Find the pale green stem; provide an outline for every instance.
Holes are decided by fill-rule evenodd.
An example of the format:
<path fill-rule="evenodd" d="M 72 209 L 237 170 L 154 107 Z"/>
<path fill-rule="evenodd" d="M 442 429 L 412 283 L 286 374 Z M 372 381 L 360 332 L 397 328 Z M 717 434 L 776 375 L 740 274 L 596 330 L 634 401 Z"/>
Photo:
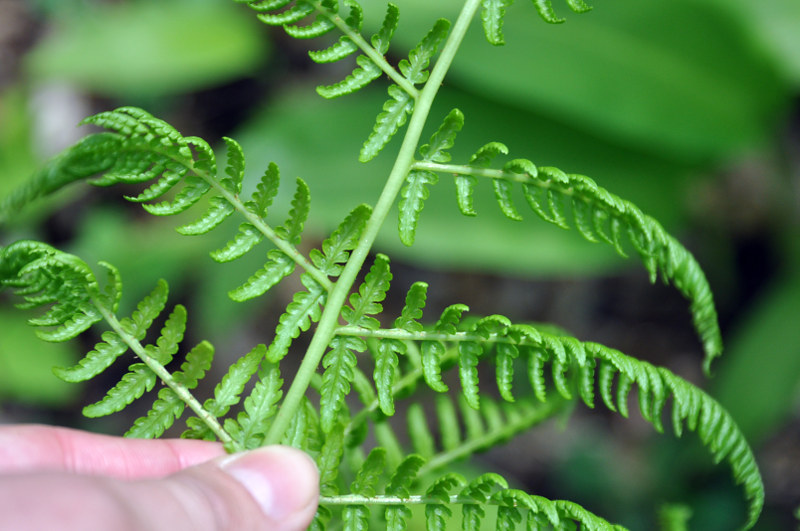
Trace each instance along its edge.
<path fill-rule="evenodd" d="M 95 305 L 101 313 L 108 324 L 131 349 L 139 358 L 166 385 L 176 393 L 181 400 L 201 418 L 223 444 L 230 445 L 237 451 L 242 450 L 239 446 L 229 435 L 218 422 L 216 418 L 207 411 L 186 387 L 176 382 L 167 369 L 147 354 L 146 350 L 137 339 L 126 332 L 116 316 L 96 300 Z"/>
<path fill-rule="evenodd" d="M 339 313 L 376 238 L 380 228 L 387 216 L 411 168 L 419 141 L 433 102 L 438 91 L 472 20 L 481 4 L 481 0 L 467 0 L 418 99 L 410 119 L 407 131 L 393 168 L 357 246 L 352 253 L 339 278 L 330 294 L 316 331 L 278 414 L 266 435 L 265 444 L 280 443 L 305 394 L 313 374 L 317 370 L 328 344 L 335 334 Z"/>

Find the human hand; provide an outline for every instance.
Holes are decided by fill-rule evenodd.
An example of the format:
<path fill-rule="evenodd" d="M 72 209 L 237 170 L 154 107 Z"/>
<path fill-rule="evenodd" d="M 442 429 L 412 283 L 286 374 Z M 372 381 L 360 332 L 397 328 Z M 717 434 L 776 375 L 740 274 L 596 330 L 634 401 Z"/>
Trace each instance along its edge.
<path fill-rule="evenodd" d="M 274 446 L 234 455 L 227 455 L 220 444 L 194 440 L 137 440 L 92 434 L 70 429 L 32 425 L 0 425 L 0 528 L 18 531 L 35 530 L 152 530 L 191 531 L 232 530 L 298 530 L 307 528 L 315 513 L 318 497 L 318 472 L 312 460 L 302 452 L 291 448 Z"/>

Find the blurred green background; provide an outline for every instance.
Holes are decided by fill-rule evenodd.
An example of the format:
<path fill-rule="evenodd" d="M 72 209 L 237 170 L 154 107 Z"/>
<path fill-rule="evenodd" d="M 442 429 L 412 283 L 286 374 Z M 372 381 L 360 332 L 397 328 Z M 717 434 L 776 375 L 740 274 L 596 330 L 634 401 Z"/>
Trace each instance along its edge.
<path fill-rule="evenodd" d="M 477 218 L 459 215 L 452 183 L 442 177 L 421 216 L 415 247 L 405 248 L 397 239 L 395 217 L 385 226 L 376 247 L 393 258 L 396 297 L 415 279 L 431 282 L 430 305 L 467 302 L 475 313 L 503 313 L 515 319 L 550 320 L 580 335 L 668 367 L 703 386 L 729 409 L 755 447 L 768 489 L 767 507 L 759 529 L 789 529 L 800 498 L 800 93 L 800 3 L 795 0 L 597 0 L 593 12 L 580 16 L 553 2 L 567 24 L 546 26 L 526 0 L 508 9 L 505 48 L 493 48 L 474 24 L 433 109 L 431 131 L 453 106 L 463 110 L 467 122 L 452 153 L 459 163 L 489 140 L 508 144 L 512 156 L 586 175 L 658 219 L 696 254 L 714 289 L 727 348 L 710 381 L 702 382 L 700 347 L 692 333 L 684 302 L 671 289 L 648 285 L 641 266 L 618 258 L 610 248 L 585 242 L 577 234 L 545 225 L 529 211 L 521 223 L 504 219 L 485 185 L 476 199 Z M 87 132 L 74 127 L 83 116 L 120 105 L 139 105 L 174 124 L 186 135 L 201 135 L 216 144 L 224 134 L 238 139 L 246 150 L 250 188 L 271 160 L 280 166 L 284 181 L 277 204 L 287 204 L 296 175 L 308 181 L 313 198 L 307 243 L 324 236 L 358 202 L 375 202 L 398 141 L 370 164 L 358 164 L 356 155 L 387 95 L 380 81 L 360 94 L 327 103 L 312 88 L 345 77 L 349 65 L 318 66 L 307 59 L 307 46 L 259 23 L 248 9 L 227 0 L 0 0 L 0 198 L 22 183 L 42 162 Z M 723 466 L 717 471 L 689 435 L 680 440 L 655 435 L 638 421 L 579 410 L 566 429 L 551 427 L 491 453 L 486 460 L 509 468 L 521 483 L 543 495 L 568 498 L 634 529 L 650 528 L 660 502 L 689 502 L 693 508 L 692 529 L 730 529 L 739 518 L 739 495 Z M 206 254 L 236 227 L 202 239 L 183 238 L 174 232 L 175 221 L 149 218 L 119 199 L 119 193 L 78 185 L 34 206 L 0 231 L 0 245 L 25 237 L 41 238 L 93 261 L 106 260 L 120 267 L 130 305 L 162 277 L 170 282 L 175 299 L 190 304 L 192 333 L 235 355 L 255 341 L 267 341 L 292 286 L 269 299 L 240 305 L 213 303 L 259 266 L 257 254 L 231 265 L 215 265 Z M 78 411 L 98 391 L 62 384 L 50 373 L 51 366 L 72 364 L 86 344 L 42 344 L 6 299 L 0 310 L 0 422 L 43 421 L 119 432 L 126 419 L 87 424 Z M 402 18 L 389 59 L 396 63 L 425 33 L 436 17 L 455 17 L 461 1 L 397 0 Z M 367 29 L 376 29 L 384 12 L 371 2 L 364 2 Z M 521 468 L 510 456 L 522 453 L 531 466 Z"/>

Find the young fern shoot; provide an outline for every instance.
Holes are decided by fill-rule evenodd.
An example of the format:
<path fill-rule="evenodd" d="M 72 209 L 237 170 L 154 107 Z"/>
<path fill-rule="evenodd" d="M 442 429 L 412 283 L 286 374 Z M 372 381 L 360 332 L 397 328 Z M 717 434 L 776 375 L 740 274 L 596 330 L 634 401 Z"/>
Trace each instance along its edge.
<path fill-rule="evenodd" d="M 455 302 L 430 321 L 423 319 L 429 285 L 418 281 L 409 288 L 402 311 L 387 328 L 382 305 L 393 280 L 388 256 L 371 252 L 379 230 L 397 203 L 399 239 L 413 246 L 419 218 L 440 175 L 455 176 L 455 205 L 466 216 L 478 216 L 472 197 L 486 188 L 478 182 L 488 179 L 501 212 L 512 221 L 523 218 L 514 202 L 514 188 L 521 188 L 526 203 L 544 221 L 566 228 L 575 227 L 586 240 L 610 244 L 620 255 L 638 254 L 653 281 L 659 276 L 686 296 L 705 353 L 705 371 L 723 348 L 709 283 L 694 257 L 653 218 L 588 178 L 519 158 L 494 166 L 509 150 L 500 142 L 485 143 L 466 163 L 453 164 L 450 152 L 466 118 L 454 108 L 425 145 L 420 140 L 436 95 L 471 23 L 479 17 L 488 43 L 503 45 L 503 20 L 512 0 L 466 0 L 455 22 L 439 18 L 396 68 L 387 58 L 401 10 L 389 2 L 378 33 L 364 36 L 362 5 L 352 0 L 233 0 L 250 8 L 266 24 L 283 27 L 290 38 L 309 39 L 337 33 L 337 41 L 308 55 L 317 63 L 335 63 L 356 54 L 354 70 L 339 82 L 316 88 L 325 99 L 352 94 L 384 76 L 389 79 L 388 98 L 357 157 L 364 164 L 373 159 L 406 126 L 392 169 L 375 204 L 356 205 L 319 247 L 306 252 L 300 246 L 311 208 L 311 188 L 298 177 L 287 219 L 276 221 L 270 209 L 281 185 L 278 164 L 270 163 L 249 197 L 243 195 L 245 155 L 236 140 L 223 138 L 227 164 L 221 171 L 213 148 L 203 139 L 185 135 L 142 109 L 126 107 L 93 115 L 83 122 L 101 127 L 52 160 L 20 190 L 0 203 L 0 220 L 8 219 L 28 202 L 80 180 L 97 186 L 142 185 L 142 191 L 126 198 L 156 216 L 169 216 L 204 207 L 196 219 L 175 229 L 185 236 L 201 236 L 222 228 L 225 220 L 236 217 L 240 224 L 225 246 L 209 253 L 219 263 L 234 261 L 260 248 L 265 263 L 228 293 L 237 302 L 261 297 L 297 270 L 303 288 L 297 291 L 276 324 L 271 341 L 256 345 L 232 364 L 208 398 L 200 399 L 194 392 L 210 367 L 215 349 L 204 340 L 183 354 L 179 370 L 166 369 L 180 353 L 189 314 L 179 303 L 169 312 L 154 343 L 144 340 L 168 303 L 168 286 L 161 280 L 129 317 L 118 316 L 123 280 L 113 265 L 101 263 L 107 274 L 102 282 L 82 259 L 41 242 L 21 241 L 0 248 L 0 287 L 14 290 L 26 308 L 46 306 L 45 314 L 30 321 L 44 341 L 66 341 L 103 322 L 106 328 L 93 349 L 73 367 L 55 369 L 56 376 L 75 383 L 96 377 L 130 351 L 128 371 L 103 399 L 83 409 L 91 418 L 120 411 L 163 382 L 151 408 L 126 435 L 138 437 L 160 437 L 189 408 L 184 437 L 222 441 L 231 452 L 282 442 L 308 452 L 319 465 L 322 497 L 313 529 L 364 529 L 375 524 L 391 530 L 405 529 L 413 506 L 423 506 L 428 529 L 445 529 L 455 511 L 461 511 L 464 530 L 479 529 L 489 507 L 495 507 L 497 529 L 551 528 L 621 529 L 572 501 L 552 500 L 510 487 L 506 478 L 491 472 L 468 478 L 449 467 L 454 462 L 498 445 L 581 402 L 593 409 L 598 401 L 626 418 L 634 384 L 642 417 L 662 433 L 662 413 L 670 401 L 672 430 L 679 437 L 685 429 L 696 431 L 716 462 L 726 461 L 747 502 L 745 529 L 755 525 L 764 501 L 763 484 L 752 452 L 731 416 L 708 394 L 670 371 L 596 343 L 580 341 L 568 333 L 495 315 L 471 318 L 465 305 Z M 285 383 L 279 366 L 303 333 L 311 337 L 296 375 Z M 405 411 L 411 448 L 403 448 L 394 417 L 400 399 L 410 402 Z M 533 6 L 547 23 L 563 23 L 549 0 L 533 0 Z M 497 399 L 490 396 L 477 368 L 494 365 Z M 426 387 L 436 394 L 427 414 L 417 389 Z M 576 14 L 590 10 L 581 0 L 565 1 Z M 442 374 L 453 370 L 460 390 L 446 384 Z M 373 260 L 360 285 L 355 283 L 370 256 Z"/>

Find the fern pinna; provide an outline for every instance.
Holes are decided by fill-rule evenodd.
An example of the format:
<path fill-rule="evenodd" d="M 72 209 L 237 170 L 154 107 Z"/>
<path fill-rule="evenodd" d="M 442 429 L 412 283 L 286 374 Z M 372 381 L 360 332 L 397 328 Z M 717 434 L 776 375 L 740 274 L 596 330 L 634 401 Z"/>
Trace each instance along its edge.
<path fill-rule="evenodd" d="M 324 529 L 334 518 L 349 529 L 364 529 L 381 516 L 387 529 L 404 529 L 412 506 L 423 505 L 428 529 L 442 529 L 459 508 L 465 529 L 478 529 L 488 507 L 496 507 L 496 528 L 512 529 L 526 521 L 529 529 L 618 528 L 571 501 L 554 501 L 510 487 L 504 478 L 492 472 L 469 479 L 447 468 L 452 462 L 497 445 L 570 407 L 578 398 L 591 409 L 598 401 L 627 418 L 628 400 L 635 383 L 641 415 L 662 432 L 662 413 L 670 401 L 672 429 L 679 437 L 685 428 L 696 432 L 717 461 L 727 461 L 749 504 L 745 529 L 757 522 L 765 493 L 752 452 L 729 414 L 705 392 L 667 370 L 595 343 L 584 342 L 551 327 L 513 322 L 501 315 L 471 318 L 465 305 L 454 303 L 427 324 L 423 318 L 428 285 L 415 282 L 408 291 L 403 309 L 389 328 L 381 325 L 382 304 L 392 281 L 389 257 L 377 253 L 362 282 L 354 287 L 379 230 L 393 204 L 399 205 L 399 239 L 412 246 L 426 199 L 441 174 L 455 176 L 456 205 L 464 215 L 477 216 L 472 200 L 481 179 L 489 179 L 501 211 L 513 221 L 522 218 L 512 198 L 517 187 L 532 210 L 546 221 L 568 229 L 572 225 L 588 241 L 610 243 L 620 254 L 637 253 L 652 277 L 674 284 L 689 300 L 694 324 L 704 347 L 706 371 L 722 349 L 715 308 L 706 278 L 692 255 L 655 220 L 586 177 L 516 158 L 493 168 L 495 159 L 509 152 L 501 142 L 488 142 L 463 164 L 452 164 L 449 152 L 465 120 L 459 109 L 450 112 L 427 144 L 420 146 L 421 134 L 438 89 L 471 21 L 479 15 L 489 43 L 503 44 L 502 21 L 511 0 L 466 0 L 455 24 L 440 19 L 396 68 L 385 58 L 399 19 L 399 8 L 389 3 L 380 30 L 369 38 L 362 34 L 362 7 L 355 1 L 235 0 L 248 5 L 266 24 L 282 26 L 294 38 L 314 38 L 338 31 L 340 40 L 309 55 L 318 63 L 338 62 L 357 52 L 355 69 L 343 81 L 316 89 L 324 98 L 353 93 L 385 74 L 390 80 L 389 97 L 359 155 L 363 163 L 375 157 L 407 122 L 408 126 L 384 190 L 373 205 L 357 205 L 318 248 L 304 253 L 299 246 L 310 210 L 311 190 L 298 178 L 288 218 L 275 221 L 270 211 L 280 185 L 279 167 L 271 163 L 249 196 L 243 194 L 245 157 L 237 141 L 225 137 L 226 165 L 220 170 L 214 150 L 201 138 L 183 136 L 169 124 L 138 108 L 125 107 L 93 116 L 83 121 L 106 130 L 89 135 L 54 159 L 23 188 L 0 204 L 0 219 L 6 219 L 30 201 L 81 179 L 98 186 L 144 185 L 139 194 L 126 197 L 157 217 L 200 209 L 197 219 L 176 228 L 181 235 L 202 235 L 218 229 L 226 219 L 236 216 L 241 224 L 225 246 L 210 253 L 217 262 L 234 261 L 269 241 L 263 266 L 228 292 L 234 302 L 260 297 L 299 268 L 301 285 L 278 322 L 271 342 L 255 346 L 235 362 L 205 401 L 192 392 L 211 366 L 214 350 L 206 340 L 187 350 L 177 371 L 166 369 L 180 351 L 188 316 L 181 304 L 167 312 L 168 287 L 160 281 L 129 317 L 118 316 L 123 281 L 112 264 L 102 263 L 102 279 L 81 259 L 40 242 L 20 241 L 0 248 L 0 286 L 16 291 L 26 308 L 48 306 L 44 315 L 30 320 L 43 340 L 66 341 L 102 322 L 106 328 L 95 347 L 73 367 L 55 369 L 56 376 L 75 383 L 96 377 L 129 351 L 134 355 L 127 372 L 102 400 L 83 409 L 89 417 L 118 412 L 163 382 L 149 413 L 134 422 L 129 436 L 158 437 L 190 408 L 183 437 L 221 440 L 231 452 L 280 442 L 303 449 L 315 458 L 320 471 L 322 499 L 313 528 Z M 414 400 L 404 411 L 411 448 L 403 448 L 393 419 L 396 400 L 405 399 L 420 383 L 437 393 L 431 407 Z M 297 375 L 285 385 L 279 366 L 297 337 L 316 324 Z M 489 397 L 478 375 L 478 366 L 495 366 L 498 400 Z M 546 22 L 561 22 L 549 0 L 534 0 L 534 6 Z M 443 372 L 456 371 L 460 393 L 444 383 Z M 155 341 L 146 342 L 154 323 L 166 312 Z M 576 13 L 590 9 L 581 0 L 566 0 Z M 378 444 L 368 448 L 370 432 Z"/>

